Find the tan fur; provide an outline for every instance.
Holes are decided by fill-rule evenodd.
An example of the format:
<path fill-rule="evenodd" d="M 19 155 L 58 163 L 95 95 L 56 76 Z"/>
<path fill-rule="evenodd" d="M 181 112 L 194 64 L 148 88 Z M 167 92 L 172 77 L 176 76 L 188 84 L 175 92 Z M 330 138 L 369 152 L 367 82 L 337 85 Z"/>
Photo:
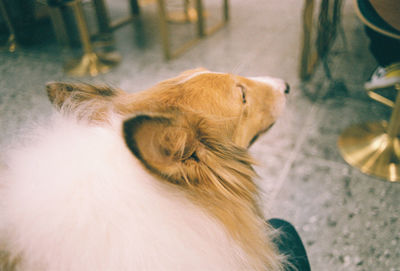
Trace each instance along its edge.
<path fill-rule="evenodd" d="M 267 85 L 238 76 L 228 74 L 206 73 L 201 74 L 202 69 L 188 71 L 175 78 L 163 82 L 144 92 L 131 94 L 107 87 L 99 87 L 83 84 L 50 83 L 47 88 L 50 101 L 65 114 L 73 114 L 80 118 L 97 123 L 108 122 L 109 113 L 113 112 L 125 117 L 124 134 L 127 145 L 149 171 L 163 181 L 170 183 L 178 189 L 185 191 L 190 199 L 211 214 L 223 224 L 234 239 L 238 241 L 254 262 L 253 270 L 278 270 L 282 268 L 281 263 L 269 236 L 270 232 L 257 205 L 258 190 L 252 179 L 257 176 L 252 167 L 254 162 L 247 152 L 247 148 L 258 134 L 268 129 L 276 119 L 275 106 L 284 96 Z"/>

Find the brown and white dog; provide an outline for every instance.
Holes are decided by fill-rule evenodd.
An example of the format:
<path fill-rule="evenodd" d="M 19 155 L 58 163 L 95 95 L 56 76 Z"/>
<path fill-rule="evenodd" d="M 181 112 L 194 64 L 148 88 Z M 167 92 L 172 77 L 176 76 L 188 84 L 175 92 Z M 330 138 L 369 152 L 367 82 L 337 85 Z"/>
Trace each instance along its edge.
<path fill-rule="evenodd" d="M 0 176 L 0 245 L 7 254 L 2 254 L 0 268 L 29 271 L 146 270 L 280 270 L 282 266 L 281 257 L 271 243 L 271 231 L 266 224 L 257 203 L 257 188 L 252 179 L 255 175 L 247 148 L 257 136 L 265 131 L 273 124 L 284 108 L 287 86 L 282 80 L 264 77 L 250 78 L 198 69 L 185 72 L 175 78 L 164 81 L 144 92 L 129 94 L 121 90 L 84 84 L 48 83 L 47 90 L 50 100 L 58 110 L 51 122 L 35 129 L 27 142 L 10 153 L 7 168 Z"/>

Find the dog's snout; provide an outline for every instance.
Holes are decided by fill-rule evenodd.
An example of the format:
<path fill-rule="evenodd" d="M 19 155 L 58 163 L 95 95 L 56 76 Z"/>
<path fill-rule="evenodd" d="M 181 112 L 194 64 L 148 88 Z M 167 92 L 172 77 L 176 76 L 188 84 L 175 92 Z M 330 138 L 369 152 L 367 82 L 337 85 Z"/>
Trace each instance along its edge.
<path fill-rule="evenodd" d="M 285 88 L 284 92 L 285 94 L 289 94 L 290 92 L 290 86 L 286 81 L 285 83 Z"/>

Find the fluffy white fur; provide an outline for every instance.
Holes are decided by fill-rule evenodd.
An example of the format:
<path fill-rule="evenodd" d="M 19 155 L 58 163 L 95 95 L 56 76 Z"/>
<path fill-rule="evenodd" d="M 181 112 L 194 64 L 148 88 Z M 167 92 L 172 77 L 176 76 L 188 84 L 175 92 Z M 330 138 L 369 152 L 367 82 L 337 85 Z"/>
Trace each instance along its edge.
<path fill-rule="evenodd" d="M 158 181 L 147 172 L 126 146 L 122 136 L 119 117 L 115 116 L 115 125 L 101 127 L 88 125 L 84 122 L 66 118 L 57 114 L 50 124 L 33 132 L 29 143 L 11 153 L 7 170 L 2 173 L 0 181 L 0 236 L 8 240 L 0 240 L 0 244 L 8 243 L 6 249 L 15 256 L 23 255 L 19 270 L 27 271 L 42 270 L 72 271 L 103 270 L 242 270 L 249 266 L 244 252 L 229 236 L 220 223 L 189 201 L 179 190 L 171 189 L 167 183 Z M 49 264 L 41 267 L 42 261 Z"/>

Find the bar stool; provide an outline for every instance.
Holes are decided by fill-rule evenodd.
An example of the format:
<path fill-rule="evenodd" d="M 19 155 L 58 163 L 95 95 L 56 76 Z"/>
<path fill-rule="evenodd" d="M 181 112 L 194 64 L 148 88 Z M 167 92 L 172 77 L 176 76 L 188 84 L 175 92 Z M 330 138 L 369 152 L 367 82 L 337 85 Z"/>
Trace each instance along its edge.
<path fill-rule="evenodd" d="M 393 87 L 397 93 L 395 101 L 390 100 L 377 92 L 378 89 L 373 89 L 369 88 L 368 95 L 373 99 L 393 108 L 389 122 L 384 121 L 378 122 L 366 123 L 350 126 L 340 135 L 338 142 L 338 146 L 341 153 L 346 162 L 367 174 L 381 178 L 391 182 L 400 182 L 400 83 L 394 82 L 392 85 L 384 87 Z M 362 0 L 355 0 L 356 12 L 365 24 L 374 30 L 384 35 L 400 40 L 400 32 L 395 29 L 378 16 L 374 10 L 370 5 L 368 1 Z"/>

